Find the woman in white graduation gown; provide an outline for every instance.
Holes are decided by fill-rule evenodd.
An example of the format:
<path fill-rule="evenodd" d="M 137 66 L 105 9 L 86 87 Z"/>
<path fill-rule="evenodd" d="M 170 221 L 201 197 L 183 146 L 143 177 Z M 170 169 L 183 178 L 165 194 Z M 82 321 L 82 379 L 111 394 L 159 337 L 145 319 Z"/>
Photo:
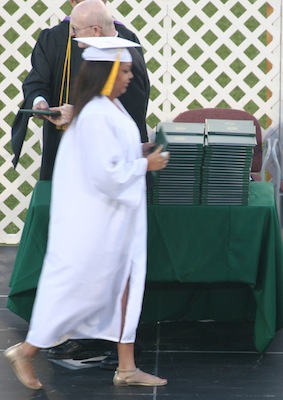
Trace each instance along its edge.
<path fill-rule="evenodd" d="M 73 119 L 61 142 L 56 160 L 53 181 L 48 244 L 38 288 L 29 330 L 25 341 L 7 349 L 5 355 L 19 379 L 26 386 L 38 390 L 43 386 L 36 376 L 32 364 L 32 359 L 40 348 L 49 348 L 68 339 L 97 338 L 117 342 L 119 363 L 113 379 L 115 385 L 139 385 L 156 386 L 165 385 L 168 381 L 138 370 L 134 360 L 134 341 L 142 305 L 146 268 L 146 197 L 145 176 L 147 171 L 163 169 L 169 161 L 160 155 L 161 147 L 150 153 L 149 148 L 141 144 L 138 128 L 117 98 L 125 92 L 133 76 L 131 70 L 131 56 L 127 48 L 138 44 L 118 38 L 97 37 L 78 40 L 88 45 L 83 54 L 84 61 L 76 82 Z"/>

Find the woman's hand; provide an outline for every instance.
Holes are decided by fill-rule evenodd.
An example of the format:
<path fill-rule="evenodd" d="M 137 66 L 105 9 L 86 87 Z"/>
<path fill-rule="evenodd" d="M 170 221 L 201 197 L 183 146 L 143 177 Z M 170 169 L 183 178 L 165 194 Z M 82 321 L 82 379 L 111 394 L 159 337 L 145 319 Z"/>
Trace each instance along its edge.
<path fill-rule="evenodd" d="M 155 147 L 155 143 L 154 143 L 147 142 L 142 144 L 143 156 L 146 157 L 152 152 L 153 147 Z"/>
<path fill-rule="evenodd" d="M 58 111 L 62 114 L 58 116 L 45 116 L 45 120 L 46 119 L 52 123 L 57 126 L 60 126 L 69 124 L 72 119 L 73 113 L 73 106 L 69 104 L 64 104 L 63 106 L 57 107 L 52 107 L 48 109 L 51 111 Z"/>
<path fill-rule="evenodd" d="M 166 167 L 168 163 L 170 155 L 169 152 L 166 152 L 162 153 L 163 146 L 161 145 L 154 151 L 146 157 L 148 161 L 148 165 L 147 170 L 149 171 L 153 171 L 160 170 Z"/>

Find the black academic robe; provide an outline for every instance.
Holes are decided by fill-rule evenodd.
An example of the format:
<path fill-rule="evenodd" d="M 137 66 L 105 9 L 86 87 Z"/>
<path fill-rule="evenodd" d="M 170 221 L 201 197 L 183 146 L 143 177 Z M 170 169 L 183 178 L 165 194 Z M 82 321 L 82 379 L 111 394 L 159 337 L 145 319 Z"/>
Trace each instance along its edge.
<path fill-rule="evenodd" d="M 48 102 L 50 107 L 58 106 L 60 94 L 62 76 L 68 38 L 69 26 L 68 20 L 64 20 L 58 25 L 50 29 L 43 30 L 40 34 L 31 58 L 32 65 L 32 69 L 23 83 L 24 100 L 20 108 L 32 108 L 34 99 L 38 96 L 43 96 Z M 150 86 L 146 68 L 143 56 L 135 49 L 131 49 L 131 53 L 133 58 L 133 70 L 134 78 L 128 88 L 128 92 L 121 97 L 121 101 L 132 117 L 135 121 L 140 131 L 142 143 L 148 141 L 146 129 L 146 115 L 148 103 Z M 51 180 L 56 155 L 59 143 L 63 132 L 53 124 L 44 119 L 43 128 L 43 147 L 40 174 L 40 180 Z M 13 164 L 16 168 L 27 131 L 28 121 L 31 115 L 18 112 L 13 123 L 12 130 L 12 147 L 14 154 Z M 72 41 L 71 46 L 71 87 L 73 81 L 79 70 L 82 59 L 81 55 L 82 51 L 77 45 L 77 42 Z M 118 22 L 115 26 L 118 32 L 122 32 L 121 36 L 128 38 L 134 39 L 135 35 Z M 72 104 L 72 98 L 69 98 L 69 103 Z"/>

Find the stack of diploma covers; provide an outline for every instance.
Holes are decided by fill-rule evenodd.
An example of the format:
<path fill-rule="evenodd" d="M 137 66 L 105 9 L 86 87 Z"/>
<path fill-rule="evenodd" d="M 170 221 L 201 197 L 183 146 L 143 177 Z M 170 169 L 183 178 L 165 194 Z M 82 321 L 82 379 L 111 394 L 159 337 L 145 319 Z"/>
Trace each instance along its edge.
<path fill-rule="evenodd" d="M 248 205 L 249 195 L 250 172 L 254 146 L 256 145 L 256 129 L 252 121 L 226 120 L 207 119 L 205 126 L 205 135 L 204 160 L 202 169 L 201 192 L 201 204 L 214 205 Z"/>
<path fill-rule="evenodd" d="M 256 144 L 256 130 L 253 121 L 208 119 L 203 123 L 161 123 L 157 126 L 156 135 L 156 145 L 163 144 L 163 151 L 170 151 L 170 157 L 169 162 L 166 168 L 155 173 L 154 187 L 150 197 L 149 204 L 184 205 L 248 205 L 250 176 L 253 152 Z"/>
<path fill-rule="evenodd" d="M 152 204 L 186 204 L 195 205 L 200 204 L 201 171 L 203 160 L 204 130 L 204 124 L 194 123 L 161 123 L 157 126 L 156 139 L 157 145 L 163 144 L 163 151 L 170 151 L 170 160 L 166 168 L 160 171 L 156 172 L 152 198 Z"/>

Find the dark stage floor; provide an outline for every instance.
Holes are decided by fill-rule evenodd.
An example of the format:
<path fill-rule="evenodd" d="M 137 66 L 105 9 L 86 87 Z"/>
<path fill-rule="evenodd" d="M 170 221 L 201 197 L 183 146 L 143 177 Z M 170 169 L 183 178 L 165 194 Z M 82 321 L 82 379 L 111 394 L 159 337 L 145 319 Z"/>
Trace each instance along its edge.
<path fill-rule="evenodd" d="M 8 291 L 8 283 L 17 249 L 13 247 L 0 247 L 0 352 L 0 400 L 30 400 L 34 399 L 49 400 L 118 400 L 134 399 L 147 400 L 151 399 L 168 400 L 219 400 L 258 399 L 283 399 L 283 331 L 278 332 L 275 339 L 263 357 L 255 351 L 252 338 L 253 325 L 249 323 L 181 322 L 177 323 L 145 324 L 140 327 L 138 334 L 143 346 L 143 351 L 138 366 L 145 370 L 168 378 L 169 385 L 159 388 L 133 387 L 114 387 L 112 383 L 113 371 L 101 370 L 98 361 L 91 364 L 90 368 L 71 369 L 47 360 L 46 352 L 42 351 L 36 361 L 37 372 L 44 385 L 44 390 L 34 391 L 25 388 L 18 382 L 3 356 L 3 351 L 11 345 L 24 340 L 28 325 L 21 319 L 6 309 Z"/>

